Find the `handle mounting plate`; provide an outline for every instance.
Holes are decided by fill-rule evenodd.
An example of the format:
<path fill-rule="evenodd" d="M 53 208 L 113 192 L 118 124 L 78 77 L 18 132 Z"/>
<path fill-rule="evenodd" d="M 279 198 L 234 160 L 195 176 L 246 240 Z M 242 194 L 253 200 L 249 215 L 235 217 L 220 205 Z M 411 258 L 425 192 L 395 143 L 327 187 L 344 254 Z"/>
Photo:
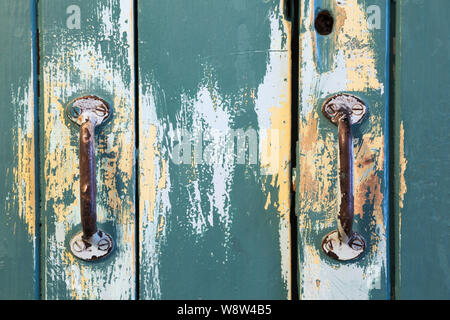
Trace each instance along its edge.
<path fill-rule="evenodd" d="M 322 241 L 322 248 L 327 255 L 336 260 L 341 261 L 345 261 L 352 260 L 357 258 L 364 252 L 366 244 L 364 239 L 361 235 L 356 232 L 353 232 L 353 235 L 346 241 L 340 238 L 338 230 L 334 230 L 325 236 Z"/>
<path fill-rule="evenodd" d="M 89 261 L 93 261 L 98 260 L 106 256 L 113 250 L 114 244 L 112 237 L 104 231 L 99 230 L 88 239 L 83 239 L 83 232 L 77 233 L 70 241 L 70 248 L 72 253 L 78 258 L 82 260 Z"/>
<path fill-rule="evenodd" d="M 81 126 L 88 118 L 97 126 L 104 122 L 109 118 L 111 114 L 111 110 L 108 104 L 102 99 L 95 96 L 85 96 L 76 99 L 72 101 L 69 105 L 67 109 L 67 117 L 73 122 L 79 126 Z"/>
<path fill-rule="evenodd" d="M 355 96 L 345 93 L 341 93 L 331 97 L 325 101 L 322 107 L 322 112 L 327 119 L 336 124 L 334 120 L 336 115 L 340 112 L 344 111 L 350 115 L 351 124 L 355 124 L 359 123 L 363 119 L 367 112 L 367 108 L 365 104 L 362 100 Z"/>

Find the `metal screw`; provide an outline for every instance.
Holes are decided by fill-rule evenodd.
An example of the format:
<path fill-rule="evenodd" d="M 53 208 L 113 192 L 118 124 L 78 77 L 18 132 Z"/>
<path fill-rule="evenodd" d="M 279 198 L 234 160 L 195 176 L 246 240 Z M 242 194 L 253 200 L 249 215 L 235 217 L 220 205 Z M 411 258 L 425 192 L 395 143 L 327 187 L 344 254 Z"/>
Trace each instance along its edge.
<path fill-rule="evenodd" d="M 98 243 L 98 249 L 102 251 L 106 251 L 109 248 L 110 244 L 108 240 L 106 239 L 101 239 Z"/>
<path fill-rule="evenodd" d="M 364 109 L 362 105 L 358 104 L 357 104 L 352 107 L 352 113 L 356 115 L 361 115 L 364 111 Z"/>
<path fill-rule="evenodd" d="M 85 245 L 83 241 L 75 241 L 73 246 L 75 251 L 79 252 L 83 251 L 85 249 Z"/>
<path fill-rule="evenodd" d="M 332 105 L 327 106 L 327 110 L 328 114 L 333 115 L 336 113 L 336 106 L 334 104 L 330 104 Z"/>

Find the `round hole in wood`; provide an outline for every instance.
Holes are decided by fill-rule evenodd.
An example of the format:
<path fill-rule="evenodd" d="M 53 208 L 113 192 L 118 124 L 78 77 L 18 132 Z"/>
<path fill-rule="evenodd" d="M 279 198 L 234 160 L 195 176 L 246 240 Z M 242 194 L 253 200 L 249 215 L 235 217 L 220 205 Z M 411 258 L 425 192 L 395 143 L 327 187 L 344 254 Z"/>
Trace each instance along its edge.
<path fill-rule="evenodd" d="M 315 28 L 317 32 L 321 35 L 329 35 L 332 31 L 334 23 L 334 20 L 332 16 L 329 11 L 325 10 L 319 12 L 315 20 Z"/>

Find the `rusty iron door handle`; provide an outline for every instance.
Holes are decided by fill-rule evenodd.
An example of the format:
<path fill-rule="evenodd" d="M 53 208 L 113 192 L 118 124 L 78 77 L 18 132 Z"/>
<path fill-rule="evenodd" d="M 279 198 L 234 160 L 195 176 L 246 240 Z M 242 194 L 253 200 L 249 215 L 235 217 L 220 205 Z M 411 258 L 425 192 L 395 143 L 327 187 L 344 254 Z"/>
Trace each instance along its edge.
<path fill-rule="evenodd" d="M 327 255 L 334 259 L 341 261 L 345 261 L 354 259 L 360 256 L 364 251 L 366 246 L 364 238 L 359 234 L 352 230 L 354 213 L 353 176 L 353 156 L 352 125 L 361 122 L 365 115 L 367 108 L 362 100 L 352 95 L 346 94 L 338 94 L 326 100 L 322 107 L 322 111 L 326 118 L 338 127 L 339 165 L 339 181 L 341 197 L 339 212 L 337 216 L 337 220 L 338 228 L 325 236 L 322 241 L 322 248 Z"/>
<path fill-rule="evenodd" d="M 109 118 L 111 110 L 108 104 L 103 100 L 94 96 L 87 96 L 76 99 L 69 105 L 67 115 L 70 119 L 80 127 L 79 140 L 80 199 L 80 210 L 81 216 L 82 232 L 77 233 L 70 241 L 70 248 L 72 253 L 78 258 L 88 261 L 93 261 L 105 257 L 112 251 L 114 244 L 112 237 L 105 232 L 97 228 L 96 199 L 95 138 L 95 127 L 101 124 Z"/>

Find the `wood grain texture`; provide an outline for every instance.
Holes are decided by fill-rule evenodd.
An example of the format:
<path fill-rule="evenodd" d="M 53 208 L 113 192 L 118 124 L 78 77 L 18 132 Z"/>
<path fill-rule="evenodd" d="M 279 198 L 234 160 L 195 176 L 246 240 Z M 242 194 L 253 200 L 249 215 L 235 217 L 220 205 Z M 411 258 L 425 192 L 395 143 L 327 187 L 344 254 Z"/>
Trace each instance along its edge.
<path fill-rule="evenodd" d="M 450 43 L 448 21 L 450 2 L 445 0 L 405 0 L 396 2 L 395 110 L 394 133 L 395 142 L 394 157 L 395 188 L 394 197 L 396 224 L 396 252 L 395 297 L 399 299 L 450 299 L 449 252 L 448 247 L 450 222 L 449 218 L 450 196 L 449 158 L 450 140 L 448 128 L 449 121 L 450 81 L 449 71 L 450 65 Z"/>
<path fill-rule="evenodd" d="M 386 61 L 387 51 L 386 27 L 388 16 L 387 0 L 325 0 L 303 0 L 300 5 L 300 45 L 299 140 L 297 166 L 297 210 L 299 225 L 299 286 L 301 299 L 384 299 L 389 298 L 387 249 L 388 237 L 387 227 L 388 215 L 386 210 L 387 198 L 386 164 L 385 159 L 387 147 L 385 142 L 388 89 Z M 328 97 L 343 92 L 353 94 L 364 100 L 369 109 L 363 124 L 353 127 L 355 217 L 354 229 L 365 237 L 367 244 L 366 253 L 356 261 L 338 262 L 326 256 L 321 249 L 322 238 L 329 232 L 337 228 L 336 216 L 339 209 L 338 154 L 337 128 L 322 115 L 321 106 Z M 314 27 L 314 19 L 321 10 L 328 10 L 334 18 L 333 32 L 327 36 L 318 35 Z M 369 9 L 370 5 L 377 5 L 381 12 L 379 28 L 373 26 L 372 13 Z"/>
<path fill-rule="evenodd" d="M 32 299 L 36 297 L 37 287 L 35 255 L 38 248 L 36 243 L 35 164 L 35 76 L 33 72 L 33 59 L 36 54 L 33 50 L 33 32 L 32 27 L 33 7 L 31 1 L 21 1 L 7 0 L 1 2 L 0 19 L 0 39 L 2 46 L 0 57 L 0 97 L 1 105 L 0 128 L 2 133 L 0 137 L 0 252 L 0 299 Z"/>
<path fill-rule="evenodd" d="M 42 0 L 39 4 L 40 60 L 40 94 L 41 194 L 42 252 L 41 256 L 42 298 L 47 299 L 129 299 L 135 297 L 135 174 L 134 170 L 135 152 L 134 119 L 133 10 L 132 1 L 105 0 L 97 1 L 64 1 Z M 65 114 L 66 105 L 75 98 L 85 95 L 96 95 L 108 102 L 114 111 L 110 120 L 96 131 L 97 213 L 99 227 L 111 234 L 115 241 L 115 249 L 107 259 L 96 262 L 84 262 L 75 258 L 70 252 L 68 243 L 72 236 L 81 230 L 80 215 L 78 150 L 79 128 L 68 120 Z M 76 9 L 72 6 L 78 6 L 80 14 L 79 25 L 76 19 Z"/>
<path fill-rule="evenodd" d="M 290 296 L 289 194 L 290 186 L 290 108 L 289 25 L 283 18 L 280 0 L 267 1 L 177 0 L 163 1 L 138 1 L 139 45 L 139 118 L 140 298 L 145 299 L 237 299 L 242 298 L 265 299 L 284 299 Z M 257 163 L 249 164 L 249 153 L 245 163 L 239 163 L 235 153 L 225 149 L 224 138 L 234 130 L 240 130 L 242 136 L 253 131 L 255 140 L 250 142 L 251 147 L 257 147 Z M 185 143 L 187 163 L 175 163 L 181 145 Z M 182 132 L 192 135 L 184 142 L 180 136 Z"/>

